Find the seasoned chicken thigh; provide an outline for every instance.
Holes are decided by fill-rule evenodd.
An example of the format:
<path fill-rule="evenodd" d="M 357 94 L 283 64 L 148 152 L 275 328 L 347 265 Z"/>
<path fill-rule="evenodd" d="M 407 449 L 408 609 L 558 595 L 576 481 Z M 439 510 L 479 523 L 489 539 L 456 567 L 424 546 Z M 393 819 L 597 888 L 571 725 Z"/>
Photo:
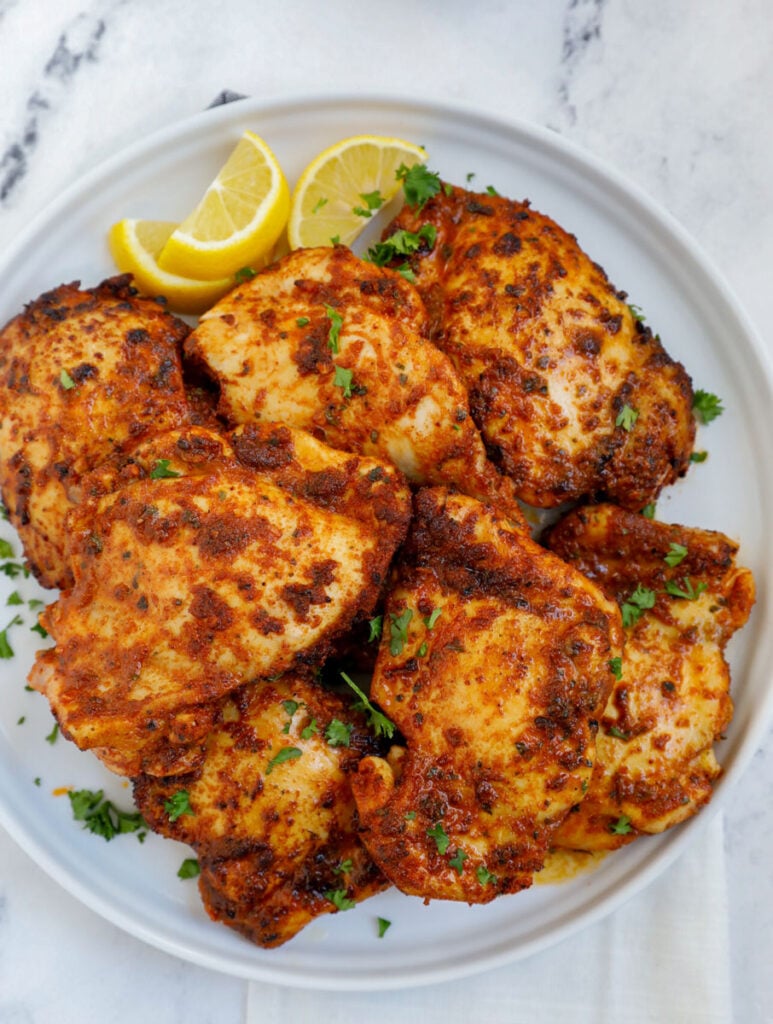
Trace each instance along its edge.
<path fill-rule="evenodd" d="M 613 681 L 609 661 L 620 654 L 622 638 L 618 608 L 593 583 L 512 527 L 491 509 L 469 498 L 436 488 L 419 491 L 412 530 L 386 605 L 383 635 L 370 694 L 405 736 L 405 750 L 393 749 L 389 759 L 370 757 L 361 760 L 353 785 L 366 847 L 389 880 L 407 894 L 482 903 L 528 886 L 542 865 L 554 833 L 589 782 L 594 755 L 594 726 Z"/>
<path fill-rule="evenodd" d="M 549 508 L 588 494 L 602 493 L 623 506 L 638 510 L 686 471 L 694 437 L 691 382 L 683 367 L 668 356 L 661 343 L 610 284 L 602 269 L 581 250 L 575 238 L 524 202 L 457 189 L 442 190 L 421 209 L 404 208 L 387 233 L 400 229 L 415 232 L 428 223 L 438 232 L 432 249 L 426 240 L 409 262 L 432 319 L 431 338 L 448 354 L 469 391 L 472 414 L 495 461 L 514 480 L 519 497 L 532 505 Z"/>
<path fill-rule="evenodd" d="M 129 456 L 115 458 L 83 480 L 84 502 L 69 518 L 73 588 L 45 611 L 44 623 L 57 646 L 38 655 L 29 680 L 47 696 L 64 733 L 82 748 L 92 749 L 117 773 L 167 775 L 190 771 L 202 758 L 202 746 L 223 695 L 248 682 L 324 660 L 333 639 L 372 612 L 394 552 L 407 530 L 411 498 L 400 474 L 391 465 L 334 451 L 304 433 L 266 424 L 245 428 L 230 442 L 204 428 L 193 427 L 148 439 Z"/>
<path fill-rule="evenodd" d="M 191 774 L 166 780 L 145 776 L 135 780 L 135 802 L 153 830 L 193 845 L 201 867 L 200 892 L 209 916 L 234 928 L 258 944 L 271 947 L 287 941 L 316 916 L 352 906 L 388 885 L 358 840 L 350 777 L 362 755 L 378 750 L 361 717 L 344 700 L 292 672 L 278 680 L 241 688 L 224 702 L 208 738 L 202 764 Z M 175 806 L 186 809 L 179 816 L 172 810 Z"/>
<path fill-rule="evenodd" d="M 299 249 L 232 291 L 204 316 L 188 340 L 185 351 L 195 364 L 203 366 L 220 386 L 220 412 L 229 422 L 278 421 L 310 431 L 336 448 L 390 460 L 416 483 L 443 483 L 500 505 L 517 521 L 522 521 L 511 482 L 502 477 L 487 459 L 481 438 L 470 416 L 467 395 L 450 361 L 426 339 L 426 311 L 414 287 L 397 273 L 360 260 L 346 248 Z"/>
<path fill-rule="evenodd" d="M 719 533 L 655 522 L 609 505 L 574 510 L 554 528 L 549 538 L 550 548 L 589 577 L 621 605 L 626 628 L 624 654 L 616 682 L 604 712 L 597 741 L 597 760 L 586 796 L 553 837 L 554 845 L 587 850 L 615 849 L 644 833 L 659 833 L 695 814 L 712 796 L 712 784 L 722 771 L 711 748 L 731 722 L 730 672 L 722 652 L 733 633 L 745 624 L 755 599 L 752 572 L 735 564 L 737 544 Z"/>
<path fill-rule="evenodd" d="M 188 413 L 181 375 L 180 345 L 190 328 L 167 312 L 159 302 L 137 297 L 127 276 L 109 279 L 93 289 L 80 290 L 78 284 L 63 285 L 32 302 L 0 332 L 0 487 L 10 518 L 21 538 L 29 565 L 44 587 L 67 587 L 73 582 L 64 558 L 66 512 L 76 502 L 81 476 L 110 456 L 136 443 L 149 432 L 169 429 L 187 421 Z"/>

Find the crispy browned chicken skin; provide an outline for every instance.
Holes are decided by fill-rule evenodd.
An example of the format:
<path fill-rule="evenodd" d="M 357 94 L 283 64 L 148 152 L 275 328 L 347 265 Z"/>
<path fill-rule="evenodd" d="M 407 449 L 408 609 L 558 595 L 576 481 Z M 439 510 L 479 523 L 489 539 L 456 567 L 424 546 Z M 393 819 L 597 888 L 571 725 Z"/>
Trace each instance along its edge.
<path fill-rule="evenodd" d="M 180 345 L 190 328 L 168 313 L 159 302 L 138 297 L 131 287 L 129 276 L 108 279 L 93 289 L 80 290 L 78 283 L 63 285 L 32 302 L 0 332 L 0 485 L 4 502 L 23 543 L 29 565 L 44 587 L 66 587 L 73 581 L 64 559 L 66 512 L 77 499 L 81 476 L 114 453 L 125 450 L 151 431 L 167 430 L 186 421 L 188 414 L 181 374 Z"/>
<path fill-rule="evenodd" d="M 203 317 L 186 344 L 186 354 L 209 373 L 220 387 L 219 413 L 229 422 L 280 421 L 311 432 L 336 448 L 392 461 L 414 482 L 454 485 L 464 492 L 502 505 L 515 520 L 522 521 L 512 485 L 489 462 L 479 433 L 470 416 L 467 394 L 449 359 L 426 339 L 427 313 L 415 288 L 398 273 L 361 260 L 345 247 L 297 250 L 231 292 Z"/>
<path fill-rule="evenodd" d="M 388 885 L 357 838 L 356 813 L 349 779 L 361 757 L 378 749 L 360 714 L 353 712 L 349 702 L 292 672 L 279 680 L 245 687 L 226 700 L 207 739 L 204 760 L 194 773 L 166 780 L 145 776 L 135 780 L 135 801 L 153 830 L 193 845 L 201 866 L 200 892 L 208 913 L 262 946 L 277 946 L 289 939 L 315 917 L 350 905 L 384 889 Z M 188 794 L 190 813 L 169 816 L 169 804 L 181 790 Z M 328 732 L 335 721 L 348 728 L 348 745 L 332 745 L 343 732 Z"/>
<path fill-rule="evenodd" d="M 554 845 L 587 850 L 614 849 L 644 833 L 658 833 L 694 814 L 711 798 L 712 784 L 722 771 L 711 748 L 731 721 L 730 672 L 722 652 L 733 633 L 745 624 L 755 599 L 752 572 L 735 564 L 737 545 L 720 533 L 656 522 L 607 504 L 573 511 L 553 529 L 548 542 L 551 549 L 596 582 L 635 621 L 626 628 L 624 653 L 620 673 L 600 722 L 596 763 L 586 797 L 554 835 Z M 666 588 L 677 589 L 683 596 L 668 593 Z"/>
<path fill-rule="evenodd" d="M 363 829 L 362 840 L 388 879 L 407 894 L 480 903 L 527 886 L 541 867 L 556 830 L 590 778 L 594 754 L 593 721 L 603 706 L 613 680 L 609 663 L 622 650 L 619 609 L 595 585 L 475 500 L 437 488 L 418 492 L 414 520 L 396 582 L 388 595 L 382 641 L 370 694 L 406 737 L 405 751 L 394 751 L 391 759 L 364 758 L 352 783 Z"/>
<path fill-rule="evenodd" d="M 189 771 L 201 758 L 202 746 L 222 696 L 246 682 L 324 660 L 333 639 L 373 611 L 392 557 L 407 528 L 411 497 L 400 473 L 389 465 L 332 450 L 304 433 L 263 423 L 237 432 L 232 443 L 204 428 L 192 427 L 147 440 L 131 454 L 106 463 L 83 481 L 84 501 L 70 516 L 70 556 L 75 580 L 73 588 L 45 611 L 44 621 L 57 646 L 38 655 L 29 680 L 47 696 L 65 734 L 83 748 L 92 749 L 117 773 L 169 775 Z"/>
<path fill-rule="evenodd" d="M 623 506 L 638 509 L 655 498 L 661 489 L 686 471 L 694 437 L 691 382 L 682 366 L 668 356 L 656 335 L 638 319 L 598 266 L 581 250 L 575 238 L 526 203 L 456 188 L 442 191 L 419 210 L 405 207 L 386 234 L 398 229 L 416 231 L 425 223 L 438 229 L 431 252 L 426 241 L 410 262 L 432 319 L 431 337 L 450 357 L 468 389 L 473 416 L 494 459 L 515 481 L 519 497 L 538 507 L 551 507 L 587 494 L 602 493 Z"/>

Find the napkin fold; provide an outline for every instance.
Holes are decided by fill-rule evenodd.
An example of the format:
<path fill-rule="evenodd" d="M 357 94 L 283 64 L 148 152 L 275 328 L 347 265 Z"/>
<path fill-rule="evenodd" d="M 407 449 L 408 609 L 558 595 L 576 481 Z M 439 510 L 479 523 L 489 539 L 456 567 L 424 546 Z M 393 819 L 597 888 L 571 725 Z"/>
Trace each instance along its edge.
<path fill-rule="evenodd" d="M 732 1020 L 723 817 L 719 813 L 664 875 L 609 916 L 550 949 L 509 966 L 440 985 L 385 992 L 325 992 L 284 988 L 256 982 L 249 982 L 245 1024 L 285 1024 L 289 1021 L 320 1021 L 326 1024 L 360 1024 L 364 1021 L 418 1021 L 424 1024 L 537 1024 L 565 1021 L 578 1024 L 729 1024 Z"/>

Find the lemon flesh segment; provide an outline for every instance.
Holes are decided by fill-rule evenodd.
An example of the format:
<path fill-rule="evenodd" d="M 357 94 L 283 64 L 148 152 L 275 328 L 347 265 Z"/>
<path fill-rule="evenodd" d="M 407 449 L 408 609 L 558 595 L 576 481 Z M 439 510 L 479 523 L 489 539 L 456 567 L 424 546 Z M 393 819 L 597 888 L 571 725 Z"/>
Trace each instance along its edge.
<path fill-rule="evenodd" d="M 131 273 L 136 287 L 141 293 L 151 297 L 164 296 L 171 310 L 178 313 L 198 315 L 208 309 L 235 285 L 233 277 L 209 281 L 203 281 L 169 273 L 160 268 L 157 261 L 158 255 L 177 226 L 176 222 L 124 219 L 111 227 L 108 237 L 109 246 L 116 266 L 122 273 Z"/>
<path fill-rule="evenodd" d="M 240 268 L 263 263 L 286 225 L 290 206 L 289 186 L 275 156 L 265 142 L 254 133 L 246 131 L 197 206 L 170 236 L 159 256 L 159 267 L 171 273 L 203 280 L 221 278 L 235 274 Z"/>
<path fill-rule="evenodd" d="M 427 161 L 427 152 L 421 147 L 397 138 L 363 135 L 345 139 L 320 153 L 304 170 L 293 193 L 288 224 L 288 238 L 291 248 L 333 245 L 333 239 L 350 246 L 370 220 L 364 214 L 368 210 L 367 197 L 377 193 L 384 205 L 394 197 L 402 185 L 395 175 L 402 164 L 409 166 Z"/>

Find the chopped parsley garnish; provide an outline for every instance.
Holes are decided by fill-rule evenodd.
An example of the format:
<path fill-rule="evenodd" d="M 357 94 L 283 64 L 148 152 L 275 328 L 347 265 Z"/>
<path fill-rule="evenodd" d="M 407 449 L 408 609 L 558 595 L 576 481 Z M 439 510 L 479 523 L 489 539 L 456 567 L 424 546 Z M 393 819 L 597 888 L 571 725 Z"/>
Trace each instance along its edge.
<path fill-rule="evenodd" d="M 11 561 L 5 561 L 0 567 L 0 571 L 11 579 L 15 579 L 22 574 L 26 578 L 28 578 L 30 574 L 29 569 L 18 563 Z"/>
<path fill-rule="evenodd" d="M 641 515 L 651 520 L 655 519 L 656 507 L 656 503 L 649 503 L 643 507 L 641 511 Z"/>
<path fill-rule="evenodd" d="M 353 704 L 353 709 L 365 711 L 368 715 L 368 721 L 370 726 L 374 731 L 377 737 L 384 735 L 387 739 L 392 738 L 396 726 L 384 715 L 373 706 L 368 698 L 346 673 L 340 672 L 341 676 L 350 688 L 354 690 L 360 700 Z"/>
<path fill-rule="evenodd" d="M 418 232 L 410 232 L 400 228 L 385 240 L 377 243 L 369 249 L 365 258 L 378 266 L 384 266 L 399 256 L 408 256 L 417 252 L 425 241 L 430 251 L 434 246 L 437 233 L 436 228 L 430 224 L 423 224 Z"/>
<path fill-rule="evenodd" d="M 37 633 L 43 638 L 47 638 L 49 634 L 45 629 L 39 622 L 30 627 L 30 630 Z"/>
<path fill-rule="evenodd" d="M 608 735 L 609 735 L 622 740 L 626 740 L 626 741 L 630 739 L 630 735 L 622 730 L 615 726 L 611 726 L 607 731 Z"/>
<path fill-rule="evenodd" d="M 287 746 L 280 749 L 276 755 L 267 764 L 265 773 L 270 774 L 276 766 L 291 760 L 299 759 L 302 755 L 302 750 L 296 747 Z"/>
<path fill-rule="evenodd" d="M 21 616 L 17 614 L 10 621 L 4 629 L 0 633 L 0 659 L 9 659 L 14 656 L 14 652 L 9 642 L 7 634 L 8 630 L 12 627 L 23 623 Z"/>
<path fill-rule="evenodd" d="M 284 710 L 288 716 L 288 720 L 281 731 L 285 734 L 289 734 L 290 728 L 292 723 L 292 719 L 295 713 L 301 705 L 295 700 L 288 699 L 281 702 Z"/>
<path fill-rule="evenodd" d="M 335 235 L 330 238 L 331 245 L 336 246 L 340 244 L 340 235 Z"/>
<path fill-rule="evenodd" d="M 724 409 L 718 396 L 704 390 L 699 389 L 695 392 L 692 406 L 695 416 L 701 424 L 708 424 L 722 414 Z"/>
<path fill-rule="evenodd" d="M 337 875 L 340 874 L 346 874 L 351 873 L 353 866 L 352 859 L 348 858 L 341 862 L 337 867 L 333 869 L 333 873 Z"/>
<path fill-rule="evenodd" d="M 392 922 L 387 919 L 381 917 L 377 917 L 378 931 L 378 937 L 383 938 L 387 931 L 391 926 Z"/>
<path fill-rule="evenodd" d="M 384 199 L 379 190 L 368 193 L 361 193 L 360 197 L 363 201 L 365 207 L 357 206 L 353 207 L 353 213 L 366 219 L 372 217 L 374 211 L 378 210 L 384 204 Z"/>
<path fill-rule="evenodd" d="M 334 386 L 342 388 L 344 398 L 350 398 L 353 392 L 353 371 L 335 364 L 335 374 L 333 382 Z"/>
<path fill-rule="evenodd" d="M 693 451 L 690 456 L 690 463 L 701 463 L 705 462 L 708 457 L 708 451 L 699 451 L 701 452 Z"/>
<path fill-rule="evenodd" d="M 24 600 L 17 591 L 15 591 L 7 598 L 6 603 L 7 606 L 16 606 L 24 604 Z"/>
<path fill-rule="evenodd" d="M 404 816 L 405 820 L 411 820 L 409 821 L 415 820 L 417 816 L 417 813 L 414 809 L 410 811 L 406 812 Z"/>
<path fill-rule="evenodd" d="M 468 856 L 461 848 L 457 848 L 457 851 L 454 857 L 449 859 L 449 864 L 454 867 L 460 877 L 464 869 L 463 865 Z"/>
<path fill-rule="evenodd" d="M 416 276 L 407 261 L 397 268 L 397 272 L 406 280 L 410 283 L 415 284 L 416 280 Z"/>
<path fill-rule="evenodd" d="M 628 304 L 628 307 L 634 320 L 637 322 L 644 322 L 646 318 L 643 313 L 642 308 L 634 304 Z"/>
<path fill-rule="evenodd" d="M 251 266 L 245 266 L 235 271 L 234 278 L 237 283 L 243 283 L 254 278 L 257 272 Z"/>
<path fill-rule="evenodd" d="M 75 382 L 66 369 L 61 369 L 59 377 L 60 386 L 65 390 L 69 390 L 75 388 Z"/>
<path fill-rule="evenodd" d="M 409 167 L 402 163 L 396 172 L 396 178 L 402 182 L 406 203 L 413 208 L 422 208 L 426 202 L 441 190 L 441 181 L 438 173 L 430 171 L 422 164 L 417 163 Z"/>
<path fill-rule="evenodd" d="M 310 318 L 303 316 L 305 317 L 300 317 L 296 319 L 296 325 L 299 327 L 303 327 L 307 326 L 310 322 Z"/>
<path fill-rule="evenodd" d="M 668 581 L 665 585 L 665 589 L 666 593 L 672 596 L 688 600 L 696 600 L 703 592 L 707 590 L 708 586 L 705 582 L 700 582 L 694 587 L 688 577 L 683 577 L 682 582 L 685 588 L 680 588 L 678 584 L 672 581 Z"/>
<path fill-rule="evenodd" d="M 608 665 L 611 672 L 618 681 L 622 679 L 622 657 L 616 657 L 608 660 Z"/>
<path fill-rule="evenodd" d="M 434 608 L 429 616 L 424 618 L 424 622 L 428 630 L 433 630 L 436 623 L 442 612 L 442 608 Z"/>
<path fill-rule="evenodd" d="M 327 204 L 329 200 L 325 197 L 320 197 L 315 204 L 312 210 L 312 214 L 315 214 Z"/>
<path fill-rule="evenodd" d="M 0 558 L 5 559 L 14 558 L 14 551 L 10 542 L 4 539 L 0 538 Z"/>
<path fill-rule="evenodd" d="M 434 826 L 426 830 L 426 834 L 435 840 L 437 851 L 441 856 L 445 854 L 450 843 L 450 839 L 443 829 L 441 821 Z"/>
<path fill-rule="evenodd" d="M 422 642 L 418 649 L 417 653 L 418 657 L 422 657 L 422 658 L 426 656 L 428 652 L 428 645 L 426 641 Z"/>
<path fill-rule="evenodd" d="M 399 656 L 403 651 L 404 646 L 408 639 L 408 627 L 413 615 L 411 608 L 406 608 L 399 616 L 390 612 L 390 652 L 392 656 Z"/>
<path fill-rule="evenodd" d="M 356 901 L 347 897 L 345 889 L 338 889 L 325 892 L 325 898 L 331 902 L 340 911 L 344 911 L 352 909 L 356 906 Z"/>
<path fill-rule="evenodd" d="M 465 178 L 466 176 L 466 182 L 469 183 L 476 177 L 476 173 L 474 172 L 467 172 Z"/>
<path fill-rule="evenodd" d="M 201 870 L 199 862 L 196 858 L 186 858 L 183 861 L 177 873 L 178 878 L 185 880 L 194 878 L 199 875 Z"/>
<path fill-rule="evenodd" d="M 488 195 L 494 196 L 498 196 L 501 194 L 491 185 L 487 185 L 485 190 Z"/>
<path fill-rule="evenodd" d="M 610 832 L 617 835 L 628 835 L 632 830 L 631 821 L 629 817 L 623 814 L 616 822 L 610 823 L 609 828 Z"/>
<path fill-rule="evenodd" d="M 349 747 L 351 734 L 354 727 L 335 718 L 330 722 L 325 731 L 325 737 L 329 745 L 333 747 Z"/>
<path fill-rule="evenodd" d="M 138 812 L 126 812 L 119 809 L 109 800 L 105 799 L 103 790 L 93 791 L 85 790 L 70 791 L 68 794 L 74 819 L 83 822 L 83 828 L 109 841 L 116 835 L 136 832 L 147 827 L 142 815 Z"/>
<path fill-rule="evenodd" d="M 26 716 L 21 716 L 17 721 L 17 725 L 21 725 L 25 723 L 26 719 Z"/>
<path fill-rule="evenodd" d="M 621 427 L 625 430 L 630 432 L 633 428 L 639 417 L 639 412 L 627 404 L 624 404 L 615 421 L 615 426 Z"/>
<path fill-rule="evenodd" d="M 491 873 L 484 865 L 480 865 L 476 870 L 476 877 L 481 885 L 496 884 L 497 880 L 497 876 Z"/>
<path fill-rule="evenodd" d="M 52 747 L 57 740 L 59 733 L 59 726 L 56 722 L 53 727 L 51 732 L 44 738 Z"/>
<path fill-rule="evenodd" d="M 633 626 L 639 619 L 643 611 L 654 607 L 656 597 L 655 592 L 638 584 L 636 588 L 621 606 L 623 626 Z"/>
<path fill-rule="evenodd" d="M 331 305 L 325 305 L 325 312 L 330 322 L 330 326 L 328 336 L 328 346 L 333 354 L 338 354 L 339 350 L 339 337 L 341 328 L 343 324 L 343 318 Z"/>
<path fill-rule="evenodd" d="M 158 479 L 177 478 L 181 476 L 179 472 L 169 468 L 170 464 L 170 460 L 166 459 L 160 459 L 155 462 L 150 474 L 150 479 Z"/>
<path fill-rule="evenodd" d="M 678 566 L 684 559 L 687 555 L 688 551 L 686 547 L 676 542 L 671 542 L 668 554 L 664 557 L 664 561 L 672 568 Z"/>
<path fill-rule="evenodd" d="M 308 741 L 312 736 L 320 731 L 317 723 L 316 718 L 312 718 L 310 722 L 301 732 L 301 738 Z"/>
<path fill-rule="evenodd" d="M 370 633 L 368 639 L 369 643 L 378 640 L 382 636 L 383 620 L 383 616 L 379 615 L 369 620 Z"/>
<path fill-rule="evenodd" d="M 168 815 L 170 821 L 174 822 L 184 815 L 195 816 L 195 812 L 191 808 L 188 791 L 183 789 L 175 792 L 169 800 L 165 801 L 163 806 Z"/>

